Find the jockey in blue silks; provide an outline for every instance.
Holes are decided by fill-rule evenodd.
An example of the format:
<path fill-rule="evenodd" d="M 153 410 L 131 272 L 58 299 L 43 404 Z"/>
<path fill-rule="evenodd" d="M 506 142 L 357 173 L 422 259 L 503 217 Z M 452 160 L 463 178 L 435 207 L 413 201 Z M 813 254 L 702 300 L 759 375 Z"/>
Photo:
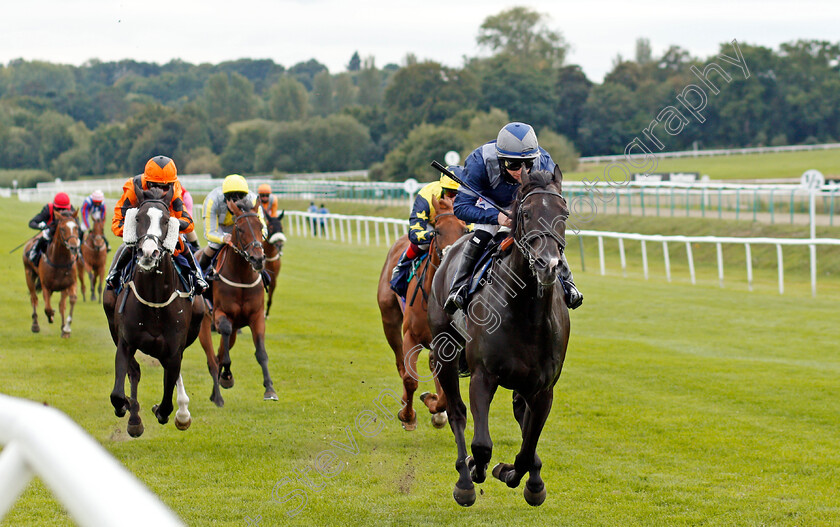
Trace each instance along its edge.
<path fill-rule="evenodd" d="M 513 122 L 506 125 L 500 130 L 497 139 L 479 147 L 471 153 L 465 161 L 463 179 L 465 183 L 501 207 L 506 208 L 514 202 L 521 183 L 522 171 L 539 170 L 554 171 L 555 164 L 548 152 L 539 146 L 535 132 L 529 124 Z M 459 219 L 475 225 L 474 233 L 464 250 L 460 266 L 454 278 L 444 309 L 450 314 L 465 307 L 469 286 L 468 282 L 476 263 L 494 236 L 502 226 L 510 227 L 512 219 L 494 208 L 463 186 L 455 199 L 454 212 Z M 565 255 L 561 255 L 560 277 L 566 290 L 566 304 L 571 309 L 579 308 L 584 298 L 575 285 Z"/>

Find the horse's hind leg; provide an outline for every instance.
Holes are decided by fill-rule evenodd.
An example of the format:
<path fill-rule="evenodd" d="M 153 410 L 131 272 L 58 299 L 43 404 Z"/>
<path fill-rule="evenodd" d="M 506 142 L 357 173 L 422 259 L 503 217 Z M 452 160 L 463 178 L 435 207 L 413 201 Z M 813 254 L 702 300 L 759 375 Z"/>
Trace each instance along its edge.
<path fill-rule="evenodd" d="M 446 411 L 446 396 L 441 386 L 437 375 L 434 375 L 434 381 L 436 389 L 436 393 L 425 392 L 420 395 L 420 399 L 427 407 L 432 415 L 431 419 L 432 423 L 435 428 L 442 428 L 448 423 L 448 417 Z M 429 367 L 431 372 L 435 372 L 433 359 L 431 353 L 429 356 Z"/>
<path fill-rule="evenodd" d="M 541 505 L 546 497 L 545 485 L 540 475 L 541 461 L 536 453 L 536 446 L 553 402 L 553 390 L 547 390 L 531 397 L 527 402 L 527 407 L 523 408 L 525 399 L 519 394 L 514 394 L 514 413 L 522 428 L 522 434 L 523 440 L 520 451 L 516 456 L 514 464 L 500 464 L 493 468 L 493 475 L 512 488 L 516 488 L 527 471 L 530 475 L 524 490 L 524 497 L 529 504 L 535 506 Z"/>
<path fill-rule="evenodd" d="M 474 461 L 470 467 L 471 477 L 474 482 L 481 483 L 485 480 L 487 466 L 492 456 L 492 442 L 489 432 L 488 418 L 489 408 L 498 385 L 490 379 L 483 370 L 477 369 L 472 375 L 470 383 L 470 405 L 474 423 L 474 436 L 471 446 Z"/>
<path fill-rule="evenodd" d="M 250 326 L 255 347 L 255 357 L 261 368 L 263 373 L 265 393 L 264 394 L 264 400 L 270 400 L 277 401 L 278 397 L 273 387 L 273 383 L 268 370 L 268 357 L 265 345 L 265 326 L 264 317 L 257 314 L 251 318 Z"/>
<path fill-rule="evenodd" d="M 224 407 L 224 401 L 220 391 L 219 380 L 219 366 L 213 345 L 210 328 L 212 321 L 210 314 L 205 314 L 202 320 L 201 326 L 198 337 L 202 347 L 205 351 L 207 362 L 209 372 L 213 380 L 213 388 L 211 393 L 210 400 L 215 403 L 217 407 Z"/>
<path fill-rule="evenodd" d="M 161 363 L 164 369 L 163 384 L 163 396 L 160 404 L 153 406 L 152 410 L 160 424 L 166 424 L 174 408 L 172 401 L 173 394 L 176 384 L 180 378 L 180 362 L 181 354 L 176 351 L 174 356 L 178 359 L 173 359 L 172 351 L 168 350 L 167 355 L 170 359 Z"/>
<path fill-rule="evenodd" d="M 457 451 L 457 458 L 455 467 L 459 474 L 459 478 L 453 491 L 453 497 L 458 504 L 464 506 L 470 506 L 475 502 L 476 496 L 475 490 L 467 463 L 467 453 L 464 432 L 466 425 L 466 408 L 461 397 L 457 369 L 453 361 L 442 361 L 433 349 L 436 363 L 441 365 L 440 371 L 438 375 L 441 385 L 447 396 L 447 411 L 449 415 L 449 423 L 456 441 Z"/>
<path fill-rule="evenodd" d="M 138 387 L 141 375 L 139 364 L 134 356 L 135 350 L 129 350 L 126 344 L 126 353 L 128 361 L 128 374 L 131 386 L 130 413 L 127 429 L 130 436 L 135 437 L 139 437 L 144 431 L 144 427 L 141 419 L 139 415 L 140 407 L 137 397 Z"/>
<path fill-rule="evenodd" d="M 40 329 L 37 312 L 38 304 L 38 298 L 35 283 L 35 275 L 27 269 L 26 272 L 26 278 L 27 284 L 30 294 L 30 300 L 32 308 L 32 320 L 31 331 L 34 333 L 38 333 Z"/>
<path fill-rule="evenodd" d="M 128 362 L 125 353 L 125 348 L 118 346 L 115 355 L 115 380 L 114 387 L 109 398 L 115 410 L 116 417 L 123 417 L 130 406 L 129 400 L 125 397 L 125 380 L 128 370 Z"/>

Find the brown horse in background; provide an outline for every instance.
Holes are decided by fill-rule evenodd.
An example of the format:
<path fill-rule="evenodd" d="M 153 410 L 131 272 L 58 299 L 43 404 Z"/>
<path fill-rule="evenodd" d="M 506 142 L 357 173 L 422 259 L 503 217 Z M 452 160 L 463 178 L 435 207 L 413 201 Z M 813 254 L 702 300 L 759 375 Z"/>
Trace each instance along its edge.
<path fill-rule="evenodd" d="M 408 284 L 406 303 L 403 312 L 400 299 L 389 287 L 392 270 L 409 244 L 408 235 L 401 236 L 391 247 L 380 275 L 377 294 L 385 336 L 395 355 L 397 368 L 404 386 L 403 406 L 398 416 L 405 430 L 410 431 L 416 429 L 416 413 L 413 408 L 413 397 L 420 380 L 426 380 L 417 373 L 417 358 L 423 348 L 429 349 L 432 337 L 427 318 L 427 299 L 435 273 L 443 258 L 444 250 L 467 232 L 466 224 L 454 216 L 452 199 L 433 199 L 433 206 L 436 212 L 434 220 L 435 235 L 431 240 L 428 255 Z M 432 423 L 437 428 L 441 428 L 447 424 L 446 400 L 433 370 L 436 394 L 424 393 L 419 397 L 432 415 Z"/>
<path fill-rule="evenodd" d="M 268 236 L 263 242 L 263 247 L 265 258 L 265 270 L 271 280 L 268 288 L 267 295 L 268 299 L 264 317 L 268 318 L 272 302 L 274 292 L 277 284 L 277 280 L 281 267 L 281 261 L 282 251 L 286 238 L 283 232 L 282 222 L 285 212 L 284 210 L 278 217 L 265 216 L 268 232 Z"/>
<path fill-rule="evenodd" d="M 263 248 L 262 223 L 258 216 L 259 202 L 251 208 L 246 198 L 235 203 L 229 202 L 235 221 L 230 243 L 222 247 L 218 253 L 215 266 L 216 278 L 211 284 L 213 308 L 203 319 L 199 339 L 206 353 L 208 366 L 213 382 L 213 389 L 210 399 L 220 408 L 225 404 L 218 386 L 232 388 L 234 381 L 231 369 L 230 349 L 234 346 L 238 329 L 246 326 L 250 327 L 256 350 L 255 355 L 262 369 L 265 389 L 264 400 L 278 400 L 268 369 L 268 357 L 265 347 L 265 297 L 261 272 L 264 268 L 265 258 Z M 218 356 L 214 352 L 211 331 L 212 323 L 220 335 L 220 342 Z"/>
<path fill-rule="evenodd" d="M 98 292 L 101 299 L 106 267 L 107 247 L 104 232 L 105 218 L 97 216 L 93 218 L 93 223 L 90 230 L 86 235 L 81 247 L 82 258 L 77 260 L 77 268 L 83 300 L 86 300 L 85 293 L 85 272 L 90 277 L 90 292 L 91 300 L 96 300 L 97 283 L 98 281 Z"/>
<path fill-rule="evenodd" d="M 61 338 L 69 338 L 71 333 L 71 324 L 76 298 L 76 261 L 80 253 L 80 246 L 78 222 L 78 211 L 64 211 L 57 214 L 57 227 L 55 233 L 46 250 L 41 257 L 37 269 L 28 257 L 29 250 L 37 240 L 37 235 L 24 246 L 23 261 L 32 308 L 32 332 L 36 333 L 40 331 L 37 313 L 38 298 L 36 293 L 42 290 L 45 306 L 44 312 L 49 323 L 53 323 L 54 311 L 51 306 L 51 296 L 53 292 L 60 291 L 59 309 L 62 323 Z M 70 311 L 65 319 L 66 299 L 70 299 Z"/>

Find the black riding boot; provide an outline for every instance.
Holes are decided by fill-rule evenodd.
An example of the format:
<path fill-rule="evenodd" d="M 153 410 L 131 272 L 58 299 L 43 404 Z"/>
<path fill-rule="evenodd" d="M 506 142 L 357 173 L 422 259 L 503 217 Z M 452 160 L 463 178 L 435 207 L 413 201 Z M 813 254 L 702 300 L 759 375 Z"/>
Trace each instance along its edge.
<path fill-rule="evenodd" d="M 116 289 L 119 285 L 119 279 L 122 272 L 125 267 L 131 259 L 132 251 L 124 243 L 118 248 L 114 257 L 112 265 L 108 275 L 105 280 L 106 286 L 111 289 Z"/>
<path fill-rule="evenodd" d="M 564 284 L 566 305 L 570 309 L 575 309 L 581 305 L 583 301 L 583 294 L 576 288 L 570 268 L 563 253 L 561 257 L 559 277 Z"/>
<path fill-rule="evenodd" d="M 45 236 L 41 236 L 41 237 L 37 239 L 35 244 L 31 248 L 28 256 L 31 262 L 37 267 L 39 263 L 40 257 L 47 247 L 49 243 L 49 238 Z"/>
<path fill-rule="evenodd" d="M 195 290 L 195 294 L 200 295 L 206 291 L 208 287 L 208 283 L 204 279 L 203 274 L 196 261 L 193 252 L 188 249 L 181 253 L 187 261 L 192 275 L 192 280 Z"/>
<path fill-rule="evenodd" d="M 462 255 L 460 266 L 454 278 L 450 293 L 444 306 L 444 310 L 451 315 L 459 309 L 465 308 L 469 286 L 468 282 L 474 267 L 480 257 L 493 237 L 492 234 L 486 231 L 476 231 L 472 238 L 468 241 Z"/>

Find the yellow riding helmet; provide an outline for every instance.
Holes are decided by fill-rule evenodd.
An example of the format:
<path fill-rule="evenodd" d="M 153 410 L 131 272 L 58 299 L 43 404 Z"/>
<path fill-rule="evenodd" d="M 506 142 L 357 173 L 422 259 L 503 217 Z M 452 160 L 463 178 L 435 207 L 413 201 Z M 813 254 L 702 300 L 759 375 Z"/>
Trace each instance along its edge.
<path fill-rule="evenodd" d="M 440 179 L 440 183 L 442 188 L 444 189 L 456 191 L 459 189 L 460 185 L 453 179 L 446 175 L 442 175 Z"/>
<path fill-rule="evenodd" d="M 233 192 L 249 193 L 249 190 L 247 182 L 243 176 L 236 174 L 232 174 L 225 178 L 222 186 L 223 194 L 227 194 Z"/>

